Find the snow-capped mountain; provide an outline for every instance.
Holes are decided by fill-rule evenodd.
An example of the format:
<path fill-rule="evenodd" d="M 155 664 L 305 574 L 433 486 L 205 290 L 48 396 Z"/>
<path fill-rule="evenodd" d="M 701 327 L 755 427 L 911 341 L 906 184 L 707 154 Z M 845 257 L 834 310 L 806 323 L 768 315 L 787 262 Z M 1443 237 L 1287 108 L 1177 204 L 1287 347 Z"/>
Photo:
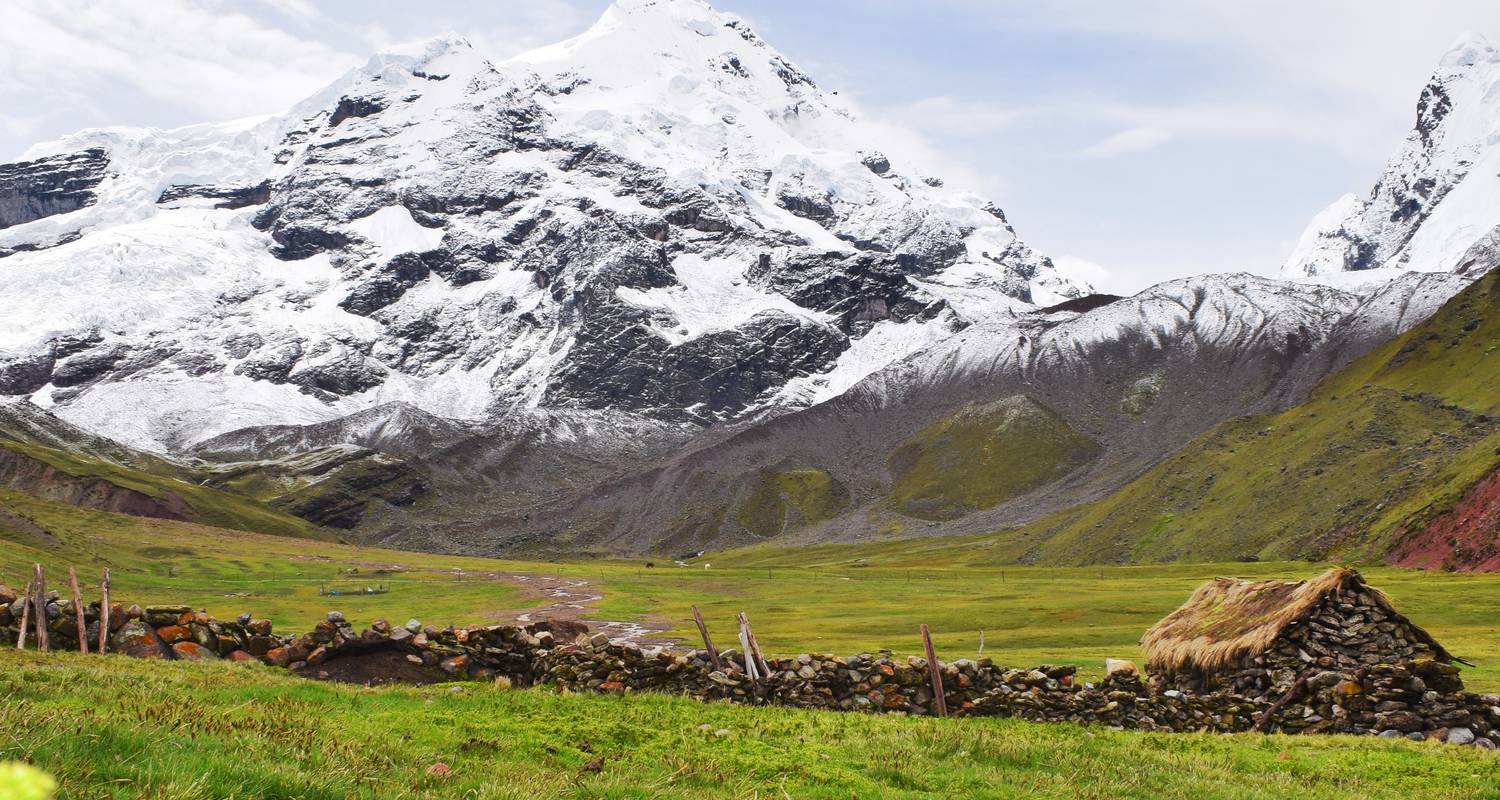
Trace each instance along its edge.
<path fill-rule="evenodd" d="M 1292 280 L 1339 280 L 1338 273 L 1382 270 L 1359 278 L 1361 282 L 1387 277 L 1399 270 L 1450 271 L 1462 266 L 1458 259 L 1478 241 L 1500 228 L 1500 52 L 1477 33 L 1462 36 L 1447 53 L 1418 100 L 1416 124 L 1366 199 L 1347 194 L 1312 220 L 1282 272 Z"/>
<path fill-rule="evenodd" d="M 844 104 L 734 18 L 696 0 L 620 0 L 584 35 L 497 64 L 454 36 L 378 56 L 281 116 L 172 130 L 92 129 L 32 149 L 24 163 L 0 166 L 0 394 L 27 396 L 66 419 L 141 447 L 170 450 L 248 425 L 316 423 L 395 401 L 451 418 L 484 418 L 517 407 L 620 411 L 681 423 L 715 422 L 770 408 L 795 408 L 835 396 L 865 375 L 964 328 L 1087 293 L 1018 239 L 998 208 L 880 152 L 880 139 Z"/>

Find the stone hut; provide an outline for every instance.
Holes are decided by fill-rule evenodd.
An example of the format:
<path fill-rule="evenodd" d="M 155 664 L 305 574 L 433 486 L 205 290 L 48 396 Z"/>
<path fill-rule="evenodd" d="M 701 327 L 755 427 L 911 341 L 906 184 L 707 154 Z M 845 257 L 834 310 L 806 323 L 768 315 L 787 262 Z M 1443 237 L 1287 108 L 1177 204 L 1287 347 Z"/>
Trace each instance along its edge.
<path fill-rule="evenodd" d="M 1456 661 L 1432 636 L 1400 614 L 1382 592 L 1366 584 L 1355 570 L 1335 568 L 1312 580 L 1296 582 L 1218 578 L 1199 587 L 1184 605 L 1153 627 L 1142 638 L 1148 671 L 1174 688 L 1187 691 L 1231 690 L 1249 696 L 1262 696 L 1292 685 L 1303 672 L 1354 670 L 1376 664 L 1398 664 L 1425 661 Z"/>

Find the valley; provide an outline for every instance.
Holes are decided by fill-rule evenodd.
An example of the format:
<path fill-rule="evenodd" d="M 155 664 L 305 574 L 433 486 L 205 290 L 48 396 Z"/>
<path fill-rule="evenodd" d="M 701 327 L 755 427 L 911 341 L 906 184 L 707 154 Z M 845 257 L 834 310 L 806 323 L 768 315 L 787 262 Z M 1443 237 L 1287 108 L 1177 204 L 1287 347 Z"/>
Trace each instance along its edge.
<path fill-rule="evenodd" d="M 615 0 L 586 31 L 497 58 L 485 31 L 378 48 L 270 115 L 176 127 L 93 127 L 36 144 L 0 170 L 0 583 L 8 589 L 0 623 L 0 798 L 11 761 L 55 775 L 62 797 L 927 797 L 1500 798 L 1500 338 L 1500 50 L 1475 33 L 1458 37 L 1413 94 L 1415 117 L 1366 192 L 1346 195 L 1311 220 L 1284 264 L 1207 259 L 1221 269 L 1107 292 L 1026 240 L 999 205 L 933 169 L 923 148 L 796 64 L 740 17 L 699 0 Z M 1171 659 L 1142 646 L 1143 633 L 1171 614 Z M 38 567 L 56 596 L 26 593 Z M 1103 167 L 1093 146 L 1064 163 Z M 60 652 L 104 641 L 112 654 Z"/>

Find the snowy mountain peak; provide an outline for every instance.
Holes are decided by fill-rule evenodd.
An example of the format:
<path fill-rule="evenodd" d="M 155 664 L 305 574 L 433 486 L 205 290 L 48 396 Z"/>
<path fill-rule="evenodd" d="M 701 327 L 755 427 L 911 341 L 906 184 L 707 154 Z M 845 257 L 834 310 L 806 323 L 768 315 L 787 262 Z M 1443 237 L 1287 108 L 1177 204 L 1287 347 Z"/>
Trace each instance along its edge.
<path fill-rule="evenodd" d="M 493 63 L 455 34 L 380 53 L 281 116 L 168 131 L 121 129 L 86 132 L 37 149 L 34 162 L 0 166 L 0 188 L 22 199 L 0 219 L 0 294 L 11 304 L 0 323 L 0 394 L 23 395 L 69 419 L 151 449 L 171 449 L 248 425 L 318 422 L 397 401 L 446 417 L 489 418 L 520 407 L 628 412 L 674 423 L 709 423 L 791 408 L 831 397 L 871 372 L 976 322 L 1001 319 L 1087 292 L 1022 242 L 993 203 L 944 186 L 887 149 L 878 132 L 734 18 L 695 0 L 625 0 L 576 38 Z"/>
<path fill-rule="evenodd" d="M 1500 53 L 1477 33 L 1462 35 L 1446 53 L 1417 101 L 1415 125 L 1366 200 L 1344 197 L 1315 218 L 1283 268 L 1290 278 L 1327 280 L 1340 273 L 1374 271 L 1383 278 L 1402 270 L 1449 271 L 1473 244 L 1500 225 Z"/>
<path fill-rule="evenodd" d="M 1500 61 L 1500 51 L 1493 47 L 1485 36 L 1475 31 L 1469 31 L 1460 35 L 1441 59 L 1440 66 L 1444 68 L 1473 66 L 1481 62 L 1490 61 Z"/>

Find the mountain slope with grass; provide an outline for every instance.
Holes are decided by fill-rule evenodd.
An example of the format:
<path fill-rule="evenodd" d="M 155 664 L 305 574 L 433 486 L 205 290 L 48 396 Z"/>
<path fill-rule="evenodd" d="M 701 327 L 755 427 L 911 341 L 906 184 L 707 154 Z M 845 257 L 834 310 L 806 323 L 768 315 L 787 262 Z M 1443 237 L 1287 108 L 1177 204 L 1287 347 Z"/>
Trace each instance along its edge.
<path fill-rule="evenodd" d="M 1323 381 L 1306 402 L 1279 414 L 1234 419 L 1217 426 L 1109 497 L 1009 534 L 1021 560 L 1054 563 L 1094 563 L 1227 558 L 1385 560 L 1413 566 L 1492 570 L 1500 567 L 1500 498 L 1495 487 L 1500 475 L 1500 272 L 1492 271 L 1424 322 Z"/>
<path fill-rule="evenodd" d="M 295 537 L 333 539 L 336 530 L 354 527 L 373 506 L 405 506 L 416 502 L 428 491 L 426 478 L 400 458 L 351 445 L 330 446 L 283 457 L 233 462 L 207 462 L 195 459 L 175 459 L 142 452 L 84 431 L 25 401 L 0 402 L 0 487 L 82 508 L 169 520 L 196 522 L 215 527 Z"/>

